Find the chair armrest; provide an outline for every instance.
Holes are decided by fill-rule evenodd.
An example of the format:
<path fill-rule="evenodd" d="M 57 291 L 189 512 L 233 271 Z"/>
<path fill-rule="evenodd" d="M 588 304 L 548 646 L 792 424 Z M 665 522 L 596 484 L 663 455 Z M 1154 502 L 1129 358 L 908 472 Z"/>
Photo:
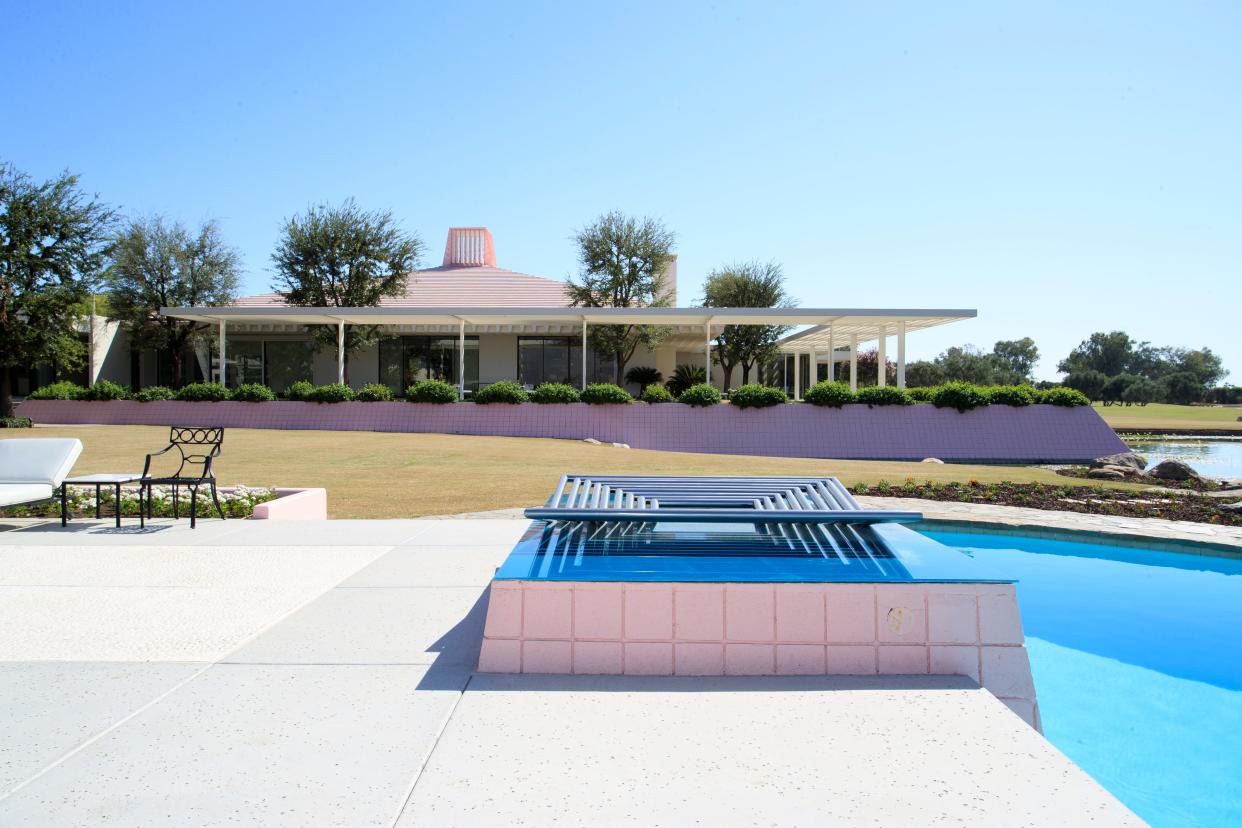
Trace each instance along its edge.
<path fill-rule="evenodd" d="M 149 471 L 152 459 L 157 456 L 163 455 L 169 451 L 174 447 L 170 445 L 164 449 L 153 453 L 149 453 L 145 456 L 144 469 L 143 467 L 142 477 L 145 478 L 149 476 Z"/>

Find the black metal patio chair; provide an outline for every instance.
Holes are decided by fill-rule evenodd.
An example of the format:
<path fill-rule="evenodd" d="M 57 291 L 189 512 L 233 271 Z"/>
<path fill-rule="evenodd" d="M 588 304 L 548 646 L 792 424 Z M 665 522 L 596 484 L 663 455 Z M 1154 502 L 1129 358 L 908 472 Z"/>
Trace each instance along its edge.
<path fill-rule="evenodd" d="M 182 486 L 190 490 L 190 515 L 191 529 L 196 527 L 197 495 L 200 485 L 209 487 L 212 500 L 221 519 L 226 519 L 218 498 L 216 481 L 211 463 L 222 451 L 224 428 L 184 427 L 172 426 L 170 430 L 169 445 L 161 450 L 147 455 L 140 484 L 139 514 L 141 526 L 145 526 L 145 520 L 152 517 L 152 492 L 156 485 L 172 486 L 174 519 L 179 517 L 179 491 Z M 172 457 L 180 459 L 176 472 L 165 476 L 151 476 L 152 459 L 172 452 L 178 452 Z"/>

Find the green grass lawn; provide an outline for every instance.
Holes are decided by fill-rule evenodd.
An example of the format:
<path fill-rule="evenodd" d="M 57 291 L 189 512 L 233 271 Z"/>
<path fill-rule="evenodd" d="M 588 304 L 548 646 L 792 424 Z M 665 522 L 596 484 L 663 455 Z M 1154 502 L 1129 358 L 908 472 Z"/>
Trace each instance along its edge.
<path fill-rule="evenodd" d="M 326 487 L 330 514 L 334 518 L 401 518 L 542 504 L 563 473 L 686 475 L 832 475 L 847 483 L 888 481 L 899 485 L 909 476 L 919 481 L 1041 482 L 1080 485 L 1045 469 L 1026 467 L 758 457 L 680 453 L 604 447 L 571 440 L 330 431 L 292 431 L 229 429 L 215 470 L 222 485 Z M 141 426 L 51 426 L 5 432 L 5 437 L 74 436 L 84 441 L 84 452 L 73 473 L 141 471 L 143 456 L 166 445 L 168 428 Z"/>
<path fill-rule="evenodd" d="M 1184 429 L 1188 430 L 1205 429 L 1242 431 L 1242 424 L 1237 418 L 1242 416 L 1242 407 L 1191 406 L 1153 403 L 1145 406 L 1123 406 L 1119 405 L 1105 406 L 1096 402 L 1095 409 L 1110 426 L 1119 431 L 1141 431 L 1149 429 Z"/>

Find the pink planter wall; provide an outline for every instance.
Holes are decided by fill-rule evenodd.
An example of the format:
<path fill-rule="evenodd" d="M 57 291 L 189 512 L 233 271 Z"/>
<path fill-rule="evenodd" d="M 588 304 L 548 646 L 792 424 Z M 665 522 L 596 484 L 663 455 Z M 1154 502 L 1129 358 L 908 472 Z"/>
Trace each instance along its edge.
<path fill-rule="evenodd" d="M 320 404 L 295 402 L 241 403 L 25 401 L 17 413 L 44 424 L 89 424 L 197 425 L 250 428 L 379 431 L 581 439 L 591 437 L 607 442 L 622 442 L 636 448 L 747 455 L 849 459 L 920 460 L 927 457 L 961 461 L 1004 462 L 1080 462 L 1125 450 L 1124 444 L 1093 409 L 1039 405 L 1019 408 L 992 406 L 961 413 L 928 405 L 871 408 L 856 404 L 834 409 L 794 403 L 761 410 L 744 410 L 725 405 L 699 409 L 679 404 L 598 406 L 582 405 L 435 405 L 398 402 Z"/>
<path fill-rule="evenodd" d="M 278 499 L 255 505 L 251 519 L 262 520 L 296 521 L 328 520 L 326 488 L 276 488 Z"/>
<path fill-rule="evenodd" d="M 963 675 L 990 691 L 1036 729 L 1040 728 L 1038 706 L 1013 584 L 808 584 L 551 582 L 498 580 L 492 583 L 479 667 L 481 672 L 635 675 Z"/>

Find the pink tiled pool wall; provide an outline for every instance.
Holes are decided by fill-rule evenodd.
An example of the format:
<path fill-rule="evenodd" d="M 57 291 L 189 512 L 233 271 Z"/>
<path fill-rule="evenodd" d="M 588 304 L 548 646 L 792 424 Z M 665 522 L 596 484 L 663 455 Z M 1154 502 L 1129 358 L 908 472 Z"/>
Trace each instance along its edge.
<path fill-rule="evenodd" d="M 632 448 L 764 456 L 910 460 L 936 457 L 947 461 L 1065 462 L 1084 461 L 1125 450 L 1124 444 L 1091 407 L 1069 408 L 1047 405 L 1021 407 L 993 406 L 962 412 L 928 405 L 869 407 L 861 404 L 829 409 L 800 403 L 764 409 L 738 409 L 728 405 L 699 408 L 679 404 L 649 405 L 498 405 L 437 405 L 394 402 L 321 404 L 298 402 L 160 402 L 27 400 L 17 412 L 45 424 L 194 425 L 239 428 L 344 430 L 585 439 L 629 444 Z"/>
<path fill-rule="evenodd" d="M 738 584 L 493 581 L 478 669 L 482 672 L 712 676 L 729 675 L 963 675 L 980 684 L 1038 729 L 1038 709 L 1014 587 L 1002 584 Z"/>

